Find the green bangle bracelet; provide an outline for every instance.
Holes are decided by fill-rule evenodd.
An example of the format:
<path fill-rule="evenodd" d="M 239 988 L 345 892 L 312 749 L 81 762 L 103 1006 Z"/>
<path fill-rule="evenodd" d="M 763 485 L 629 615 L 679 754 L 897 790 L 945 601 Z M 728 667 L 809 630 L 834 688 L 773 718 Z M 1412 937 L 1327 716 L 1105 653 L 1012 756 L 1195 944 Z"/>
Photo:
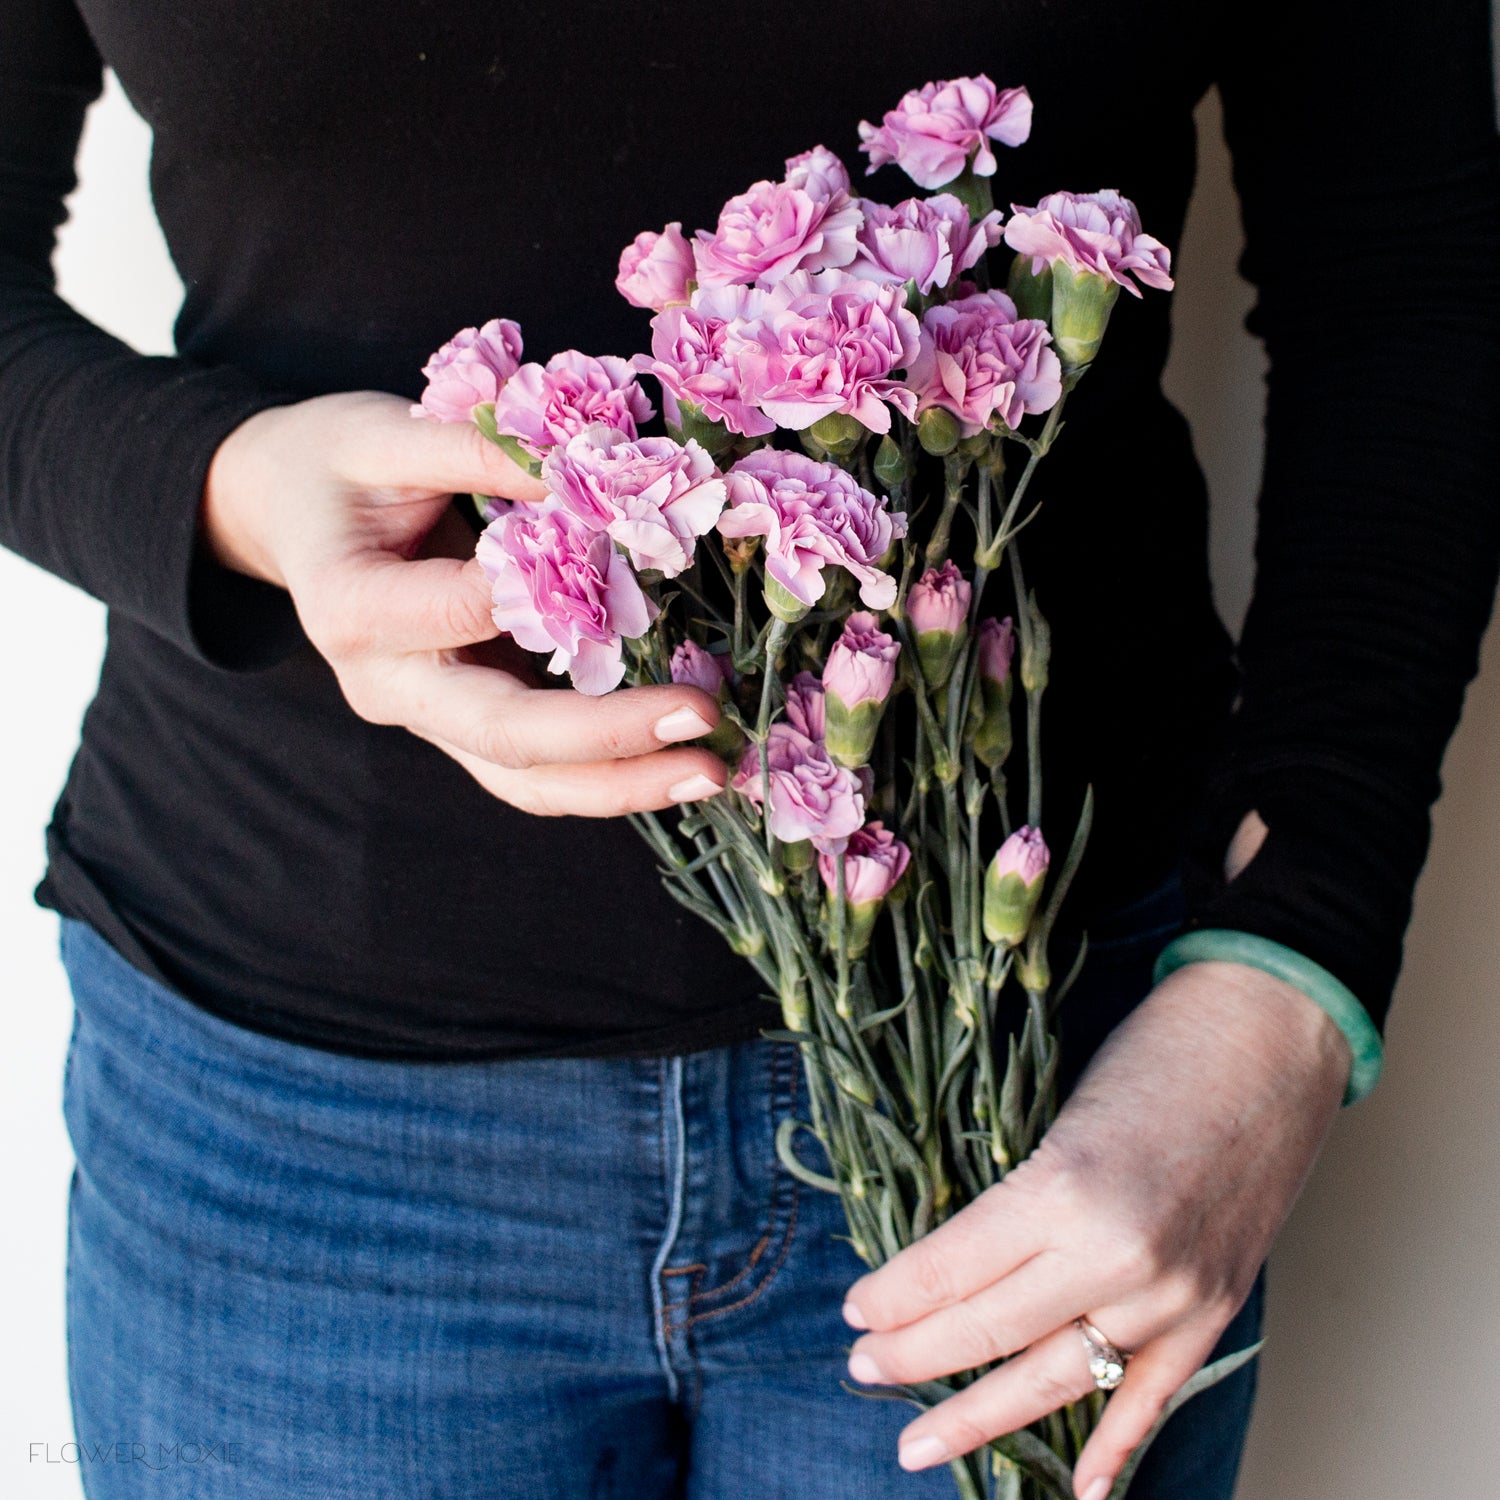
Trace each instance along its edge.
<path fill-rule="evenodd" d="M 1264 971 L 1294 986 L 1326 1012 L 1348 1041 L 1353 1060 L 1344 1100 L 1345 1106 L 1366 1097 L 1378 1082 L 1383 1066 L 1383 1042 L 1369 1015 L 1352 991 L 1326 969 L 1285 945 L 1252 934 L 1226 929 L 1201 929 L 1182 934 L 1167 945 L 1156 961 L 1154 983 L 1190 963 L 1209 961 L 1236 962 Z"/>

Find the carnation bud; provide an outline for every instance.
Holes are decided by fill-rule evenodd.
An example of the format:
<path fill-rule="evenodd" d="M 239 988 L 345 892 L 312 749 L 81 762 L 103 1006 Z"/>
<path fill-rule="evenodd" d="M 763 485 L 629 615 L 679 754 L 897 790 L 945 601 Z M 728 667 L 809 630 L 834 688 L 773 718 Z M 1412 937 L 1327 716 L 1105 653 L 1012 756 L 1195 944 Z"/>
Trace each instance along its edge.
<path fill-rule="evenodd" d="M 1039 901 L 1050 860 L 1050 853 L 1039 829 L 1022 826 L 1004 842 L 989 865 L 985 876 L 982 920 L 985 938 L 992 943 L 1008 947 L 1018 947 L 1024 940 Z"/>
<path fill-rule="evenodd" d="M 1065 372 L 1072 372 L 1091 363 L 1099 351 L 1113 306 L 1121 290 L 1116 280 L 1088 271 L 1074 271 L 1062 260 L 1051 267 L 1052 299 L 1050 323 L 1054 344 Z"/>
<path fill-rule="evenodd" d="M 831 649 L 822 676 L 825 718 L 825 747 L 834 762 L 854 770 L 868 763 L 886 702 L 894 688 L 900 644 L 877 627 L 875 615 L 859 611 L 848 618 L 843 632 Z"/>
<path fill-rule="evenodd" d="M 909 467 L 901 447 L 887 435 L 883 437 L 877 449 L 873 464 L 873 471 L 877 479 L 887 491 L 893 491 L 906 482 L 909 475 Z"/>
<path fill-rule="evenodd" d="M 918 439 L 924 451 L 935 456 L 945 456 L 955 450 L 961 436 L 961 429 L 958 420 L 945 408 L 933 406 L 922 412 L 917 423 Z"/>
<path fill-rule="evenodd" d="M 691 685 L 721 700 L 728 684 L 731 667 L 728 656 L 716 656 L 693 641 L 687 640 L 678 645 L 672 653 L 669 666 L 671 679 L 674 683 Z"/>
<path fill-rule="evenodd" d="M 967 615 L 972 599 L 972 587 L 951 561 L 945 561 L 940 568 L 928 569 L 909 590 L 905 607 L 906 619 L 916 638 L 917 652 L 923 678 L 931 690 L 938 691 L 946 683 L 965 640 Z"/>
<path fill-rule="evenodd" d="M 980 623 L 977 635 L 979 690 L 971 701 L 975 720 L 972 743 L 976 758 L 992 772 L 1004 763 L 1012 747 L 1011 705 L 1012 689 L 1011 671 L 1015 647 L 1014 622 L 1008 617 L 1001 621 L 989 618 Z"/>
<path fill-rule="evenodd" d="M 753 535 L 733 538 L 728 537 L 722 538 L 722 549 L 734 575 L 740 575 L 750 570 L 759 547 L 760 538 Z"/>
<path fill-rule="evenodd" d="M 818 419 L 807 431 L 817 447 L 830 456 L 838 458 L 846 457 L 853 453 L 867 435 L 867 429 L 853 416 L 845 413 L 835 412 Z"/>
<path fill-rule="evenodd" d="M 844 940 L 851 958 L 860 956 L 868 947 L 881 906 L 902 880 L 910 860 L 910 849 L 875 820 L 851 836 L 842 855 L 820 854 L 818 861 L 819 871 L 831 902 L 837 900 L 840 862 L 843 868 L 845 903 Z M 832 911 L 827 919 L 832 930 Z"/>
<path fill-rule="evenodd" d="M 1028 693 L 1040 692 L 1048 686 L 1050 657 L 1050 626 L 1037 607 L 1034 591 L 1027 602 L 1031 628 L 1028 634 L 1023 631 L 1021 653 L 1021 678 L 1023 686 Z"/>

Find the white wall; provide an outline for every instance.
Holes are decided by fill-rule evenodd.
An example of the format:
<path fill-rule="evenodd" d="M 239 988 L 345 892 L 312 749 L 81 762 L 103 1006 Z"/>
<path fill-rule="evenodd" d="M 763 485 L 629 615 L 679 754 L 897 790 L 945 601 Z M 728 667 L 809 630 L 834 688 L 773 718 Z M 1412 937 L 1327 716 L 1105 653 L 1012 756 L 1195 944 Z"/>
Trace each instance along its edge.
<path fill-rule="evenodd" d="M 1500 1298 L 1492 1252 L 1500 1240 L 1500 1173 L 1489 1153 L 1500 1124 L 1500 932 L 1500 646 L 1492 637 L 1487 663 L 1449 757 L 1432 858 L 1421 888 L 1394 1020 L 1386 1078 L 1374 1098 L 1345 1115 L 1276 1255 L 1262 1398 L 1240 1500 L 1407 1500 L 1430 1493 L 1451 1500 L 1489 1500 L 1499 1490 L 1486 1444 L 1493 1348 L 1500 1347 Z M 54 955 L 54 921 L 28 903 L 42 864 L 41 830 L 63 776 L 97 666 L 103 627 L 99 606 L 5 553 L 0 553 L 0 693 L 8 729 L 0 755 L 0 984 L 7 1044 L 0 1055 L 0 1188 L 0 1319 L 7 1355 L 0 1363 L 0 1492 L 30 1500 L 78 1496 L 75 1470 L 30 1458 L 33 1442 L 59 1447 L 70 1437 L 63 1345 L 64 1214 L 70 1160 L 57 1102 L 70 1007 Z M 1239 231 L 1212 99 L 1201 113 L 1204 148 L 1200 185 L 1180 260 L 1179 331 L 1169 387 L 1191 419 L 1213 493 L 1215 581 L 1227 618 L 1238 621 L 1248 592 L 1261 394 L 1259 349 L 1239 327 L 1249 296 L 1233 274 Z M 92 115 L 81 163 L 84 181 L 59 259 L 64 293 L 90 315 L 149 352 L 165 350 L 179 290 L 145 197 L 148 133 L 113 89 Z"/>

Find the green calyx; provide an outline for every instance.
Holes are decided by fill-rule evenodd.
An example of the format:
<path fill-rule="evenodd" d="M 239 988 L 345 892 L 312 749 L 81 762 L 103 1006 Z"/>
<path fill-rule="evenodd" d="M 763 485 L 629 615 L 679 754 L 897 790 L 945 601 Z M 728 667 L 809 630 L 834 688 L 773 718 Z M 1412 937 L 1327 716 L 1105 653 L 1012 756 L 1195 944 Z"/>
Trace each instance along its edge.
<path fill-rule="evenodd" d="M 1061 261 L 1051 267 L 1052 303 L 1050 324 L 1054 342 L 1065 371 L 1071 372 L 1091 363 L 1099 351 L 1113 307 L 1119 295 L 1119 284 L 1109 278 L 1088 271 L 1074 272 Z"/>
<path fill-rule="evenodd" d="M 775 618 L 788 624 L 794 624 L 801 620 L 809 611 L 810 607 L 795 596 L 774 578 L 768 577 L 764 589 L 764 596 L 767 607 Z"/>
<path fill-rule="evenodd" d="M 830 757 L 838 764 L 848 769 L 857 769 L 867 764 L 874 746 L 885 705 L 884 701 L 866 700 L 852 707 L 847 706 L 836 692 L 825 690 L 825 746 Z"/>
<path fill-rule="evenodd" d="M 808 430 L 808 434 L 820 450 L 835 458 L 849 457 L 867 437 L 867 429 L 853 416 L 843 413 L 834 413 L 818 419 Z"/>
<path fill-rule="evenodd" d="M 1029 887 L 1014 870 L 998 875 L 993 861 L 985 876 L 982 916 L 983 931 L 987 941 L 1001 946 L 1016 947 L 1024 940 L 1039 901 L 1044 880 L 1039 876 Z"/>
<path fill-rule="evenodd" d="M 938 691 L 947 683 L 965 639 L 961 633 L 944 631 L 927 631 L 918 634 L 916 640 L 918 660 L 923 679 L 931 691 Z"/>

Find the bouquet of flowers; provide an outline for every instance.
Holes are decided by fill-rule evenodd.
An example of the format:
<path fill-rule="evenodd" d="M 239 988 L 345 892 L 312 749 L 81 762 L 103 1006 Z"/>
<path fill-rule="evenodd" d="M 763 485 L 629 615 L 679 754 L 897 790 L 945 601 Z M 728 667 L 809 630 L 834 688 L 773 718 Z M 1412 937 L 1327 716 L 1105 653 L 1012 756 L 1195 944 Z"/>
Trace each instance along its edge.
<path fill-rule="evenodd" d="M 983 76 L 925 85 L 860 133 L 870 170 L 895 162 L 927 193 L 890 206 L 857 197 L 843 162 L 819 145 L 725 204 L 714 229 L 642 233 L 621 255 L 617 289 L 654 315 L 650 351 L 630 359 L 569 352 L 523 364 L 520 329 L 504 319 L 462 331 L 430 360 L 419 416 L 472 423 L 545 484 L 549 497 L 535 506 L 476 497 L 488 524 L 478 544 L 499 627 L 587 695 L 628 684 L 690 682 L 718 698 L 723 718 L 708 742 L 733 768 L 728 789 L 676 817 L 636 816 L 672 894 L 754 965 L 780 1009 L 778 1036 L 802 1047 L 810 1118 L 784 1123 L 776 1146 L 788 1171 L 842 1199 L 854 1251 L 874 1268 L 972 1200 L 1031 1152 L 1055 1113 L 1058 1054 L 1050 1023 L 1084 956 L 1055 984 L 1048 944 L 1089 833 L 1089 800 L 1058 862 L 1044 833 L 1041 710 L 1050 670 L 1049 625 L 1026 581 L 1021 549 L 1034 473 L 1060 435 L 1066 398 L 1097 357 L 1118 292 L 1171 287 L 1169 254 L 1118 192 L 1057 192 L 1004 218 L 992 202 L 993 141 L 1016 148 L 1030 136 L 1032 99 Z M 952 1463 L 963 1496 L 1071 1496 L 1069 1470 L 1101 1409 L 1097 1397 Z M 927 1407 L 985 1371 L 900 1390 Z M 641 435 L 654 412 L 640 375 L 660 385 L 667 436 Z M 1003 242 L 1015 254 L 1004 290 L 990 284 L 990 253 Z M 818 1138 L 828 1170 L 810 1167 L 796 1151 L 801 1131 Z M 1200 1375 L 1179 1399 L 1228 1372 L 1239 1356 Z"/>

